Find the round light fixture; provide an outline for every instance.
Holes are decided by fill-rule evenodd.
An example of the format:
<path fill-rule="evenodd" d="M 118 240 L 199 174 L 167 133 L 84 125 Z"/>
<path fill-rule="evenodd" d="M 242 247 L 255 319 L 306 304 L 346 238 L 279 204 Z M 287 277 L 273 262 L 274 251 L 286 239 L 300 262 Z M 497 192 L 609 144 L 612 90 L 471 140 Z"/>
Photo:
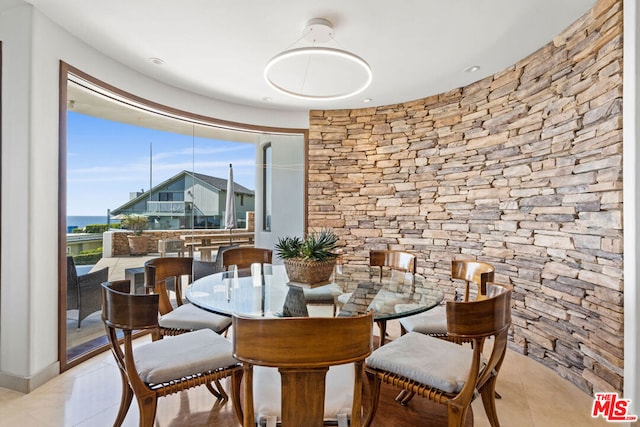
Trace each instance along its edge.
<path fill-rule="evenodd" d="M 289 96 L 309 100 L 333 100 L 351 97 L 365 90 L 370 84 L 372 80 L 372 72 L 368 63 L 360 57 L 350 52 L 337 48 L 316 46 L 311 46 L 288 49 L 273 57 L 267 64 L 264 71 L 265 80 L 274 89 Z M 319 18 L 309 21 L 302 36 L 315 44 L 333 40 L 331 24 L 326 19 Z"/>

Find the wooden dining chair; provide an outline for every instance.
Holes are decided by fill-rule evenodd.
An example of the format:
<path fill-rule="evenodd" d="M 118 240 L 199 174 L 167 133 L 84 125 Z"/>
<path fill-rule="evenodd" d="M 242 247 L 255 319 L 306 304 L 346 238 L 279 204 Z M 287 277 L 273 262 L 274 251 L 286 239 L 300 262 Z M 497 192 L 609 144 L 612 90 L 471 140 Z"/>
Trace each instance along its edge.
<path fill-rule="evenodd" d="M 182 299 L 181 284 L 181 277 L 185 276 L 192 277 L 193 258 L 185 257 L 169 257 L 167 258 L 156 258 L 146 261 L 144 265 L 145 271 L 145 286 L 148 293 L 153 293 L 159 295 L 159 327 L 156 334 L 154 334 L 154 339 L 159 339 L 165 336 L 172 336 L 201 329 L 210 329 L 217 333 L 225 333 L 231 324 L 231 318 L 226 316 L 206 311 L 191 304 L 185 304 Z M 171 303 L 167 287 L 167 281 L 175 283 L 176 307 Z"/>
<path fill-rule="evenodd" d="M 372 409 L 364 425 L 370 426 L 378 406 L 381 381 L 407 392 L 447 406 L 448 426 L 462 426 L 471 403 L 477 392 L 481 396 L 486 413 L 492 427 L 499 427 L 495 403 L 495 383 L 507 349 L 508 330 L 511 324 L 511 301 L 512 287 L 488 282 L 485 299 L 466 302 L 447 301 L 446 306 L 447 332 L 451 336 L 471 341 L 471 347 L 415 332 L 408 333 L 373 352 L 366 360 L 366 373 L 373 397 Z M 484 343 L 489 337 L 493 339 L 491 351 L 487 358 L 483 353 Z"/>
<path fill-rule="evenodd" d="M 472 284 L 476 286 L 474 291 L 476 300 L 486 298 L 486 284 L 494 280 L 494 268 L 491 264 L 483 262 L 468 260 L 452 260 L 451 265 L 451 275 L 452 279 L 464 281 L 464 288 L 461 295 L 461 300 L 466 302 L 470 300 Z M 445 305 L 440 305 L 425 312 L 399 319 L 401 330 L 401 335 L 411 332 L 416 332 L 447 340 L 461 344 L 472 341 L 466 337 L 450 336 L 447 332 L 447 323 Z M 414 394 L 401 392 L 395 399 L 406 405 L 412 398 Z M 500 398 L 500 394 L 496 393 L 496 397 Z M 455 294 L 458 295 L 457 289 Z"/>
<path fill-rule="evenodd" d="M 494 268 L 491 264 L 483 262 L 468 260 L 451 260 L 451 279 L 464 281 L 464 287 L 462 301 L 469 301 L 471 285 L 475 285 L 476 298 L 482 298 L 486 293 L 485 291 L 486 283 L 494 281 Z M 432 309 L 422 313 L 400 319 L 401 333 L 403 335 L 408 332 L 417 332 L 433 336 L 447 338 L 446 310 L 443 304 Z"/>
<path fill-rule="evenodd" d="M 384 269 L 388 269 L 405 273 L 415 274 L 416 270 L 416 256 L 407 252 L 394 250 L 370 250 L 369 255 L 369 263 L 370 267 L 378 267 L 379 279 L 381 281 Z"/>
<path fill-rule="evenodd" d="M 238 270 L 245 270 L 250 268 L 252 264 L 256 263 L 265 264 L 271 264 L 273 251 L 270 249 L 250 247 L 236 247 L 234 248 L 230 248 L 222 253 L 222 262 L 223 270 L 226 271 L 232 266 L 236 266 Z"/>
<path fill-rule="evenodd" d="M 351 427 L 362 427 L 363 360 L 372 352 L 372 311 L 364 315 L 351 317 L 297 318 L 254 318 L 234 316 L 233 321 L 234 334 L 233 353 L 236 358 L 243 362 L 242 403 L 240 386 L 233 389 L 234 407 L 244 427 L 253 427 L 265 420 L 268 424 L 277 420 L 284 426 L 319 427 L 330 421 L 344 427 L 350 417 Z"/>
<path fill-rule="evenodd" d="M 102 283 L 102 316 L 110 346 L 121 376 L 122 388 L 121 400 L 114 426 L 121 426 L 135 396 L 139 409 L 141 427 L 150 427 L 154 425 L 158 397 L 164 396 L 201 385 L 211 387 L 212 382 L 218 383 L 223 378 L 234 376 L 233 382 L 239 380 L 242 368 L 232 354 L 232 343 L 225 338 L 207 329 L 186 333 L 171 339 L 156 341 L 140 346 L 133 347 L 132 332 L 158 329 L 158 316 L 159 294 L 130 294 L 130 280 L 122 280 Z M 219 399 L 226 399 L 225 395 L 215 396 Z"/>
<path fill-rule="evenodd" d="M 369 263 L 370 267 L 377 267 L 379 281 L 382 281 L 384 269 L 388 269 L 392 272 L 397 271 L 405 274 L 409 274 L 412 281 L 416 271 L 416 256 L 407 252 L 394 250 L 371 250 L 369 253 Z M 376 322 L 379 329 L 380 336 L 379 341 L 380 346 L 386 342 L 386 320 L 381 320 Z"/>

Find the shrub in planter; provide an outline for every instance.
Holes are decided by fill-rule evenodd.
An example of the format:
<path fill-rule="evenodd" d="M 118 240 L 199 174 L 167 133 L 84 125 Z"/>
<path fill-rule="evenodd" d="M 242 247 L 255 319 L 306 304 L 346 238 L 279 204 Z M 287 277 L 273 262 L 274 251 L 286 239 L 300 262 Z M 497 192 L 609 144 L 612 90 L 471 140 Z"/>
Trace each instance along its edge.
<path fill-rule="evenodd" d="M 336 263 L 336 259 L 338 255 L 335 251 L 338 247 L 338 238 L 330 229 L 324 229 L 320 231 L 309 233 L 303 238 L 297 237 L 289 237 L 279 238 L 275 246 L 276 253 L 283 261 L 290 281 L 309 285 L 326 283 L 330 278 Z"/>

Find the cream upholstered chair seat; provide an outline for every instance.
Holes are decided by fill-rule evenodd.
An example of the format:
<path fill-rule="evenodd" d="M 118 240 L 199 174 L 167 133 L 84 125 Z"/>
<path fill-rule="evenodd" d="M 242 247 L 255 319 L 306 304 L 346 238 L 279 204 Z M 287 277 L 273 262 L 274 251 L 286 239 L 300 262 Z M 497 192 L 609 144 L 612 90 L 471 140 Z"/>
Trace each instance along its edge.
<path fill-rule="evenodd" d="M 411 378 L 421 383 L 444 391 L 448 393 L 455 393 L 461 390 L 469 374 L 473 354 L 473 350 L 468 346 L 464 346 L 444 340 L 415 332 L 411 332 L 393 341 L 393 345 L 382 346 L 366 359 L 366 363 L 369 367 L 395 373 L 404 377 Z M 438 357 L 445 354 L 447 357 Z M 425 363 L 426 359 L 430 363 Z"/>
<path fill-rule="evenodd" d="M 207 329 L 219 333 L 225 331 L 229 326 L 232 318 L 216 314 L 204 310 L 191 304 L 184 304 L 159 317 L 159 327 L 172 330 L 192 330 Z"/>
<path fill-rule="evenodd" d="M 184 257 L 177 258 L 171 257 L 164 258 L 153 258 L 145 262 L 145 287 L 152 293 L 159 294 L 159 325 L 158 332 L 154 333 L 154 340 L 166 336 L 172 336 L 200 329 L 209 329 L 220 334 L 225 333 L 231 324 L 231 317 L 208 312 L 182 300 L 181 283 L 182 276 L 187 276 L 191 279 L 194 267 L 192 258 Z M 167 289 L 167 282 L 175 283 L 176 307 L 171 303 Z"/>
<path fill-rule="evenodd" d="M 160 384 L 178 378 L 184 378 L 200 373 L 235 365 L 239 363 L 232 355 L 232 343 L 224 337 L 208 329 L 203 329 L 175 336 L 170 339 L 154 341 L 134 349 L 134 358 L 140 378 L 147 384 Z"/>
<path fill-rule="evenodd" d="M 401 319 L 402 321 L 402 326 L 408 331 L 416 332 L 428 335 L 446 335 L 447 331 L 446 314 L 445 305 L 438 305 L 428 311 Z"/>
<path fill-rule="evenodd" d="M 354 364 L 345 364 L 330 367 L 326 375 L 324 417 L 325 421 L 332 422 L 338 421 L 338 426 L 347 426 L 347 422 L 350 418 L 353 401 Z M 260 366 L 255 366 L 253 376 L 254 406 L 256 425 L 274 426 L 281 421 L 281 407 L 282 401 L 280 381 L 280 374 L 277 368 Z"/>

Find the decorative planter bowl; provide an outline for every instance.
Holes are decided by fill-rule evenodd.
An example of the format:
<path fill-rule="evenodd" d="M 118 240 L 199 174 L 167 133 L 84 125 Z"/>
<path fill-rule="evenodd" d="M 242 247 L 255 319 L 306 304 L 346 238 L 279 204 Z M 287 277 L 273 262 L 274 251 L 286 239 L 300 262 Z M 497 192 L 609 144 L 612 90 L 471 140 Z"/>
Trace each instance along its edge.
<path fill-rule="evenodd" d="M 325 261 L 316 261 L 297 259 L 287 259 L 283 260 L 289 281 L 295 283 L 306 285 L 319 285 L 329 283 L 332 274 L 337 260 L 333 258 Z"/>

